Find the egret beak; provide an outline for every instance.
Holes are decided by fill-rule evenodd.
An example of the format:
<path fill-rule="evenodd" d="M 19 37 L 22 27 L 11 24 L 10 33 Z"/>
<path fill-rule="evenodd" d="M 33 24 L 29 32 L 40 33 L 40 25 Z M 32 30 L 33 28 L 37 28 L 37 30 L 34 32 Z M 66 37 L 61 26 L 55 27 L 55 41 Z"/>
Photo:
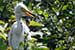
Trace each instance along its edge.
<path fill-rule="evenodd" d="M 25 14 L 27 16 L 33 17 L 33 15 L 31 11 L 30 11 L 26 8 L 22 8 L 22 10 Z"/>

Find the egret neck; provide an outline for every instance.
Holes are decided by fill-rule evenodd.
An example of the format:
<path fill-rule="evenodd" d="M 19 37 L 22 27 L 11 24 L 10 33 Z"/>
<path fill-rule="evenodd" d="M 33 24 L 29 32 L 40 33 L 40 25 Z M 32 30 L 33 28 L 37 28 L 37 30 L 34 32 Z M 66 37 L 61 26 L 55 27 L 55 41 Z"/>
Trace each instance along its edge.
<path fill-rule="evenodd" d="M 21 19 L 21 15 L 17 14 L 19 15 L 16 15 L 17 27 L 17 31 L 20 30 L 19 33 L 22 33 L 22 28 L 23 30 Z"/>

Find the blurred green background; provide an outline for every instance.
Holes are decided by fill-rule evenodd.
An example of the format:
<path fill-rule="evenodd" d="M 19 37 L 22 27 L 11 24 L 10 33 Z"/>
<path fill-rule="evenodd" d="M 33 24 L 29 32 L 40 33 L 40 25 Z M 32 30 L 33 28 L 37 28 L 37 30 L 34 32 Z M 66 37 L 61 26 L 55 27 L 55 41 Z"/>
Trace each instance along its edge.
<path fill-rule="evenodd" d="M 24 3 L 33 13 L 37 15 L 37 17 L 33 18 L 36 20 L 30 21 L 30 25 L 34 27 L 32 27 L 30 28 L 35 30 L 35 27 L 40 28 L 44 34 L 43 39 L 38 38 L 37 36 L 36 40 L 37 39 L 36 41 L 34 37 L 33 40 L 28 42 L 29 46 L 31 46 L 31 50 L 74 50 L 75 48 L 75 21 L 74 23 L 75 19 L 75 0 L 26 0 Z M 15 21 L 14 9 L 15 5 L 19 2 L 21 2 L 21 0 L 0 0 L 0 50 L 9 50 L 9 48 L 7 44 L 7 39 L 8 35 L 7 37 L 9 31 L 11 28 L 11 26 Z M 44 46 L 46 47 L 40 47 L 40 45 Z M 42 28 L 41 24 L 43 24 L 44 25 Z M 40 24 L 38 23 L 42 23 Z M 35 21 L 37 22 L 34 22 Z"/>

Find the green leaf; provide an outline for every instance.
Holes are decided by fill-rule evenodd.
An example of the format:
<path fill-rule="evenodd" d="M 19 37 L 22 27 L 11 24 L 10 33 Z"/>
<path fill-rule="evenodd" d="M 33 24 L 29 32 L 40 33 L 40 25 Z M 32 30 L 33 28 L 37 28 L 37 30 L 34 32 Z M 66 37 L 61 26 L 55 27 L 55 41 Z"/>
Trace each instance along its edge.
<path fill-rule="evenodd" d="M 62 10 L 66 10 L 67 9 L 69 5 L 67 4 L 68 5 L 64 5 L 62 9 Z"/>
<path fill-rule="evenodd" d="M 41 15 L 41 14 L 44 12 L 40 9 L 35 10 L 37 11 L 37 13 Z"/>
<path fill-rule="evenodd" d="M 43 12 L 44 17 L 47 18 L 49 17 L 49 14 L 47 12 Z"/>
<path fill-rule="evenodd" d="M 4 6 L 1 5 L 0 7 L 0 11 L 3 11 Z"/>
<path fill-rule="evenodd" d="M 20 42 L 19 46 L 22 47 L 24 46 L 24 42 Z"/>
<path fill-rule="evenodd" d="M 55 49 L 56 50 L 63 50 L 67 47 L 63 46 L 61 46 Z"/>
<path fill-rule="evenodd" d="M 4 25 L 6 23 L 4 21 L 0 20 L 0 24 Z"/>
<path fill-rule="evenodd" d="M 32 9 L 32 5 L 33 7 L 32 3 L 29 3 L 28 6 L 29 9 Z"/>
<path fill-rule="evenodd" d="M 42 24 L 34 21 L 30 21 L 29 27 L 30 26 L 35 26 L 40 27 L 44 25 Z"/>
<path fill-rule="evenodd" d="M 7 47 L 6 44 L 5 44 L 3 39 L 0 39 L 0 50 L 6 50 Z"/>
<path fill-rule="evenodd" d="M 5 40 L 6 40 L 6 36 L 0 33 L 0 37 L 4 39 Z"/>
<path fill-rule="evenodd" d="M 52 9 L 56 14 L 57 10 L 55 7 L 52 7 Z"/>
<path fill-rule="evenodd" d="M 16 18 L 15 15 L 11 15 L 10 18 L 12 19 Z"/>
<path fill-rule="evenodd" d="M 37 47 L 36 50 L 50 50 L 50 49 L 46 47 L 45 49 L 45 47 L 41 48 L 42 47 Z"/>

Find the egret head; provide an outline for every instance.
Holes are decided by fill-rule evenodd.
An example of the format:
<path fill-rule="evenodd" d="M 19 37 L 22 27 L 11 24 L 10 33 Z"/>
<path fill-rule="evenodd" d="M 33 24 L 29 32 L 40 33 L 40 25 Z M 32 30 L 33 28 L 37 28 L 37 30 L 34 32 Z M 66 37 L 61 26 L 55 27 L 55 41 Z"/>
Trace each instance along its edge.
<path fill-rule="evenodd" d="M 26 5 L 23 4 L 23 2 L 21 2 L 17 4 L 15 8 L 15 15 L 18 16 L 22 17 L 23 16 L 32 16 L 32 12 L 30 12 L 26 6 Z"/>

